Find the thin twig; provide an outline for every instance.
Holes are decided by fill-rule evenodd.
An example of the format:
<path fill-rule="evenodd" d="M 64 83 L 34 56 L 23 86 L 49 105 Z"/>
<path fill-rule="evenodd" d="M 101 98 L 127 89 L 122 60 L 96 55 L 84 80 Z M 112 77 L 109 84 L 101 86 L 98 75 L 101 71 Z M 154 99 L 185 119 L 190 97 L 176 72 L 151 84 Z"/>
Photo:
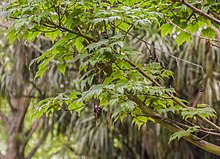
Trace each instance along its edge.
<path fill-rule="evenodd" d="M 134 24 L 130 26 L 126 32 L 124 37 L 123 40 L 124 41 L 127 35 L 132 28 L 133 28 Z"/>
<path fill-rule="evenodd" d="M 211 9 L 210 13 L 215 17 L 215 18 L 220 19 L 220 15 L 218 13 Z"/>
<path fill-rule="evenodd" d="M 23 43 L 26 44 L 24 45 L 30 48 L 32 47 L 41 54 L 45 53 L 44 52 L 43 50 L 38 47 L 38 46 L 31 42 L 27 42 Z"/>
<path fill-rule="evenodd" d="M 48 21 L 49 23 L 49 25 L 43 24 L 48 27 L 57 28 L 61 30 L 62 31 L 67 31 L 67 32 L 75 34 L 80 36 L 88 40 L 89 41 L 96 42 L 96 40 L 85 35 L 81 33 L 77 32 L 74 31 L 67 28 L 63 26 L 58 25 L 52 21 Z"/>
<path fill-rule="evenodd" d="M 178 61 L 181 61 L 188 64 L 198 67 L 202 70 L 202 74 L 204 74 L 204 70 L 202 66 L 198 64 L 196 64 L 192 62 L 185 60 L 175 56 L 172 54 L 168 52 L 162 50 L 154 46 L 148 42 L 138 37 L 137 37 L 131 33 L 129 31 L 127 34 L 132 36 L 133 37 L 139 40 L 140 41 L 144 42 L 145 44 L 150 46 L 156 50 L 162 52 L 160 53 L 164 53 L 168 55 Z M 117 28 L 126 33 L 126 31 L 122 29 L 121 28 L 116 26 Z"/>
<path fill-rule="evenodd" d="M 45 96 L 45 94 L 44 96 L 41 90 L 34 81 L 29 80 L 29 81 L 36 90 L 38 91 L 41 98 L 42 100 Z"/>
<path fill-rule="evenodd" d="M 205 136 L 201 137 L 201 141 L 202 140 L 209 136 L 211 134 L 206 134 Z"/>
<path fill-rule="evenodd" d="M 59 107 L 65 111 L 70 111 L 68 112 L 73 111 L 75 111 L 76 110 L 84 107 L 84 105 L 82 106 L 76 107 L 78 108 L 71 109 L 67 109 L 60 105 L 58 105 Z"/>
<path fill-rule="evenodd" d="M 220 136 L 220 133 L 218 133 L 214 132 L 201 129 L 198 128 L 197 130 L 201 132 L 206 133 L 208 135 Z M 180 123 L 176 121 L 172 121 L 175 123 L 180 126 L 184 127 L 185 128 L 191 128 L 191 126 L 181 123 Z"/>

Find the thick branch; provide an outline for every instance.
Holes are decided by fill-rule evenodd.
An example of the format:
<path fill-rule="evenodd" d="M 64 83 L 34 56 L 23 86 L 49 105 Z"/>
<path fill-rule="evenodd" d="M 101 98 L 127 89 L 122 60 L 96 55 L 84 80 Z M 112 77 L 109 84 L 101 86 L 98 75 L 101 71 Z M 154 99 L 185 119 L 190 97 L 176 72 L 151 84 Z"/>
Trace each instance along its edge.
<path fill-rule="evenodd" d="M 22 103 L 24 104 L 19 106 L 23 107 L 22 108 L 21 112 L 16 125 L 16 131 L 19 132 L 21 131 L 24 121 L 25 116 L 26 116 L 29 105 L 30 99 L 25 97 L 21 97 L 23 101 Z"/>
<path fill-rule="evenodd" d="M 128 59 L 123 59 L 127 62 L 133 67 L 146 78 L 149 80 L 155 85 L 159 87 L 161 87 L 161 85 L 155 80 L 148 75 L 140 68 L 136 66 L 133 62 Z M 181 106 L 185 108 L 188 108 L 188 106 L 186 105 L 176 97 L 172 94 L 168 92 L 165 93 L 176 103 Z M 220 127 L 215 124 L 207 119 L 202 117 L 199 115 L 197 115 L 197 117 L 204 121 L 206 123 L 210 126 L 214 128 L 218 131 L 220 132 Z"/>
<path fill-rule="evenodd" d="M 201 15 L 214 22 L 220 25 L 220 20 L 219 20 L 214 17 L 213 17 L 206 13 L 201 10 L 200 10 L 192 5 L 186 1 L 184 0 L 182 0 L 178 1 L 185 5 L 192 10 L 197 13 Z"/>
<path fill-rule="evenodd" d="M 148 116 L 154 118 L 156 122 L 158 122 L 163 126 L 173 132 L 183 131 L 184 129 L 181 128 L 175 124 L 169 119 L 164 117 L 159 114 L 158 114 L 145 105 L 139 98 L 129 94 L 127 94 L 128 98 L 136 103 L 141 110 Z M 220 146 L 215 145 L 206 141 L 201 139 L 194 135 L 189 133 L 186 134 L 188 135 L 184 135 L 183 138 L 196 146 L 204 150 L 209 152 L 220 156 Z"/>

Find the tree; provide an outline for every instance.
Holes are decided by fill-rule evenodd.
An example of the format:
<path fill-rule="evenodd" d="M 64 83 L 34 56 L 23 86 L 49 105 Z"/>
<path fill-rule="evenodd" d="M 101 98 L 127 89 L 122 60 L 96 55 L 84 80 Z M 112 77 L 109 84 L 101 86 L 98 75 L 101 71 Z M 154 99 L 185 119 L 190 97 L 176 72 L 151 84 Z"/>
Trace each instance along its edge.
<path fill-rule="evenodd" d="M 32 158 L 41 145 L 43 144 L 50 131 L 53 130 L 53 125 L 48 121 L 52 119 L 43 115 L 40 119 L 31 117 L 33 116 L 33 107 L 36 102 L 50 96 L 55 96 L 54 92 L 62 91 L 65 89 L 60 85 L 64 85 L 69 75 L 73 76 L 74 71 L 70 72 L 64 77 L 61 73 L 57 72 L 54 73 L 54 67 L 51 68 L 49 72 L 45 75 L 43 79 L 34 80 L 34 75 L 37 70 L 37 65 L 34 64 L 28 67 L 32 60 L 38 57 L 51 45 L 50 41 L 45 38 L 39 38 L 32 43 L 32 42 L 24 44 L 24 41 L 16 41 L 12 44 L 10 44 L 5 40 L 1 40 L 1 59 L 0 63 L 1 73 L 0 81 L 1 89 L 1 99 L 0 118 L 1 126 L 2 134 L 6 133 L 6 147 L 2 146 L 1 152 L 5 154 L 0 153 L 0 158 Z M 5 37 L 4 33 L 6 32 L 10 24 L 1 19 L 1 39 Z M 30 145 L 31 141 L 35 145 Z M 61 117 L 60 113 L 57 117 Z"/>
<path fill-rule="evenodd" d="M 44 78 L 44 73 L 53 66 L 51 63 L 55 62 L 57 66 L 56 70 L 64 75 L 72 65 L 79 70 L 81 78 L 74 84 L 74 91 L 61 93 L 57 97 L 47 98 L 38 103 L 39 108 L 38 116 L 45 114 L 50 114 L 66 106 L 69 111 L 77 111 L 79 115 L 84 108 L 96 105 L 96 107 L 102 106 L 109 114 L 114 110 L 112 116 L 115 120 L 120 119 L 122 120 L 129 115 L 133 118 L 131 123 L 136 123 L 139 128 L 146 122 L 157 122 L 175 133 L 170 137 L 170 141 L 181 137 L 195 145 L 205 150 L 220 156 L 220 147 L 198 136 L 199 132 L 219 137 L 220 127 L 209 119 L 216 117 L 216 112 L 205 104 L 196 104 L 191 108 L 188 102 L 179 98 L 174 89 L 167 86 L 165 81 L 172 79 L 175 75 L 170 71 L 165 69 L 163 63 L 156 55 L 155 50 L 164 52 L 169 56 L 179 62 L 183 62 L 196 67 L 203 75 L 204 69 L 201 65 L 176 57 L 170 53 L 157 48 L 153 44 L 138 37 L 135 33 L 139 31 L 148 31 L 148 28 L 155 24 L 160 26 L 161 36 L 172 35 L 180 48 L 185 41 L 189 42 L 191 38 L 197 37 L 206 40 L 207 48 L 214 47 L 218 47 L 219 40 L 215 38 L 215 29 L 219 28 L 218 11 L 219 3 L 214 1 L 212 3 L 205 1 L 192 3 L 185 1 L 162 1 L 154 0 L 146 2 L 138 1 L 61 1 L 45 1 L 37 0 L 35 1 L 16 1 L 7 5 L 5 15 L 14 21 L 9 30 L 8 35 L 10 41 L 23 38 L 27 41 L 33 40 L 39 36 L 44 36 L 50 38 L 53 44 L 51 48 L 46 51 L 32 62 L 38 64 L 38 70 L 34 79 Z M 127 42 L 130 36 L 144 43 L 151 54 L 151 56 L 141 64 L 136 64 L 134 59 L 142 53 L 132 48 Z M 174 120 L 174 116 L 178 116 L 179 120 L 178 122 Z M 177 15 L 177 9 L 181 14 Z M 202 35 L 196 35 L 200 31 Z M 98 120 L 100 114 L 96 114 Z M 108 121 L 110 124 L 110 117 Z"/>

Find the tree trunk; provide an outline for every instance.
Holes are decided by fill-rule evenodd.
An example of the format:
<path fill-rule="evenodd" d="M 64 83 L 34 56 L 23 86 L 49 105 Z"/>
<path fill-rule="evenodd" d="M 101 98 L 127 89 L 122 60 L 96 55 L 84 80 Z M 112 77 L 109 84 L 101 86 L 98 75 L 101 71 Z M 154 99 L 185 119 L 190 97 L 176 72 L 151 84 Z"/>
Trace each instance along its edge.
<path fill-rule="evenodd" d="M 21 148 L 25 146 L 23 141 L 24 141 L 23 125 L 24 120 L 30 100 L 28 98 L 22 97 L 15 97 L 17 98 L 11 97 L 9 100 L 11 108 L 11 110 L 8 116 L 7 131 L 7 145 L 6 158 L 9 159 L 24 159 L 24 149 Z"/>

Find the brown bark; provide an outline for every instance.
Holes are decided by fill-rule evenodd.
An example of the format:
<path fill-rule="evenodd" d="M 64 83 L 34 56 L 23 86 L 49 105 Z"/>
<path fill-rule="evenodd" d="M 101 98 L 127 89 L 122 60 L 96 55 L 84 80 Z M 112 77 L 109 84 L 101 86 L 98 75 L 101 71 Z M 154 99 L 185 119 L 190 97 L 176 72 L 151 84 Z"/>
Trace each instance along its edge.
<path fill-rule="evenodd" d="M 0 159 L 4 159 L 4 157 L 2 153 L 0 151 Z"/>
<path fill-rule="evenodd" d="M 42 136 L 39 140 L 38 142 L 29 153 L 29 154 L 25 155 L 24 152 L 25 152 L 25 148 L 28 142 L 32 135 L 38 127 L 39 125 L 39 120 L 35 120 L 29 130 L 25 132 L 23 126 L 24 128 L 24 121 L 30 102 L 30 98 L 27 96 L 24 96 L 20 97 L 12 97 L 9 99 L 10 107 L 11 105 L 11 110 L 7 118 L 7 150 L 5 156 L 5 157 L 1 158 L 0 154 L 0 159 L 30 159 L 33 157 L 41 145 L 42 145 L 46 138 L 49 132 L 50 128 L 50 126 L 48 122 L 48 119 L 44 119 L 46 120 L 46 124 L 47 126 Z"/>
<path fill-rule="evenodd" d="M 7 133 L 7 145 L 6 158 L 9 159 L 24 159 L 24 151 L 20 151 L 20 148 L 23 143 L 24 137 L 22 133 L 23 131 L 23 125 L 24 120 L 28 107 L 30 99 L 25 97 L 12 97 L 8 100 L 10 100 L 11 110 L 8 116 Z"/>
<path fill-rule="evenodd" d="M 140 109 L 141 109 L 146 116 L 154 118 L 155 121 L 159 123 L 164 127 L 173 132 L 183 131 L 183 129 L 177 125 L 173 121 L 169 119 L 164 117 L 152 110 L 143 103 L 139 98 L 129 94 L 127 94 L 128 98 L 136 103 Z M 202 139 L 190 133 L 187 133 L 187 135 L 183 136 L 184 139 L 196 146 L 204 150 L 214 154 L 220 156 L 220 146 L 213 144 Z"/>
<path fill-rule="evenodd" d="M 155 86 L 162 87 L 159 83 L 150 76 L 147 74 L 140 68 L 135 65 L 135 63 L 134 63 L 128 59 L 124 59 L 124 61 L 128 62 L 129 64 L 147 79 L 151 81 Z M 195 116 L 200 119 L 205 123 L 209 125 L 209 126 L 213 128 L 218 132 L 220 132 L 220 127 L 211 121 L 207 119 L 202 117 L 203 116 L 197 115 Z M 167 94 L 169 98 L 170 98 L 177 104 L 184 108 L 188 108 L 188 106 L 184 103 L 177 97 L 172 94 L 173 93 L 166 92 L 166 96 Z"/>

